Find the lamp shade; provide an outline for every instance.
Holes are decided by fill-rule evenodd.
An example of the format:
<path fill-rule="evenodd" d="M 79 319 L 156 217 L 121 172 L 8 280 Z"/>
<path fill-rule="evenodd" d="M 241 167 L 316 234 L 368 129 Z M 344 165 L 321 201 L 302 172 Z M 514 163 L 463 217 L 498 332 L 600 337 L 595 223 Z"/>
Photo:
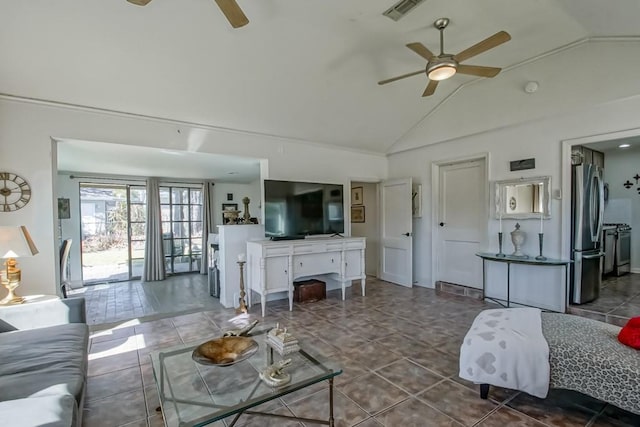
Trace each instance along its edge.
<path fill-rule="evenodd" d="M 31 256 L 36 255 L 38 251 L 26 227 L 24 226 L 0 226 L 0 258 L 14 258 Z"/>

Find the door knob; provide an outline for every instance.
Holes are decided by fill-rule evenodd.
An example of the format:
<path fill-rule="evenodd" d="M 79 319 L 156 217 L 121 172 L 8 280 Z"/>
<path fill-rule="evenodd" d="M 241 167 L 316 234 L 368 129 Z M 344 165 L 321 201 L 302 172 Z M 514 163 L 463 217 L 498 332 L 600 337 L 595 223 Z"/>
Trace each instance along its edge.
<path fill-rule="evenodd" d="M 440 222 L 439 224 L 442 228 L 445 224 L 444 222 Z"/>

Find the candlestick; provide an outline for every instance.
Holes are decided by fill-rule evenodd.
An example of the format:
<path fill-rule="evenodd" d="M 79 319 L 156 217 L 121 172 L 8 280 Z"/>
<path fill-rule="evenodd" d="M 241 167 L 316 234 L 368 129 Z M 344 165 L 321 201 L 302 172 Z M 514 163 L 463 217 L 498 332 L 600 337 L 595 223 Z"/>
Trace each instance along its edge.
<path fill-rule="evenodd" d="M 543 215 L 544 215 L 541 211 L 540 218 L 540 232 L 542 235 L 543 231 Z"/>
<path fill-rule="evenodd" d="M 240 269 L 240 284 L 239 306 L 236 310 L 236 314 L 248 313 L 248 309 L 246 305 L 245 298 L 246 295 L 244 285 L 243 273 L 243 269 L 245 262 L 243 261 L 237 261 Z M 243 255 L 245 254 L 240 254 Z"/>
<path fill-rule="evenodd" d="M 534 259 L 539 260 L 544 260 L 548 259 L 546 257 L 542 255 L 543 249 L 543 234 L 542 232 L 538 234 L 539 238 L 539 255 Z"/>
<path fill-rule="evenodd" d="M 502 233 L 502 214 L 503 213 L 499 212 L 499 233 Z"/>
<path fill-rule="evenodd" d="M 502 252 L 503 234 L 504 233 L 500 232 L 498 234 L 499 251 L 496 255 L 496 256 L 501 257 L 505 257 L 506 255 Z"/>

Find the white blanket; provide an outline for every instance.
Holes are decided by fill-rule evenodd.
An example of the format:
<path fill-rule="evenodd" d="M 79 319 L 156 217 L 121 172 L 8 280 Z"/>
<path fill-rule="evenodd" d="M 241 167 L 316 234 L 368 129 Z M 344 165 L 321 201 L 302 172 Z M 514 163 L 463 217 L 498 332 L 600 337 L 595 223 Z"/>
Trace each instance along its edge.
<path fill-rule="evenodd" d="M 484 383 L 496 386 L 523 391 L 537 397 L 543 398 L 547 396 L 550 376 L 549 349 L 547 342 L 542 333 L 540 309 L 529 308 L 500 309 L 484 310 L 476 317 L 461 346 L 459 377 L 480 384 Z"/>

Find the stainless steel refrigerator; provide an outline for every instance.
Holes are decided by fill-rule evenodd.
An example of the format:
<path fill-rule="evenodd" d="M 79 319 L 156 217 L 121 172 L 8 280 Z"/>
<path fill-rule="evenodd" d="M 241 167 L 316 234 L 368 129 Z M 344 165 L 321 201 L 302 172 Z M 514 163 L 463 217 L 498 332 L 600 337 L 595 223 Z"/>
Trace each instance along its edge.
<path fill-rule="evenodd" d="M 572 267 L 570 294 L 571 303 L 582 304 L 595 300 L 599 295 L 602 272 L 602 264 L 601 260 L 604 255 L 601 247 L 600 238 L 603 226 L 604 202 L 603 169 L 593 164 L 572 165 L 572 258 L 573 262 Z"/>

